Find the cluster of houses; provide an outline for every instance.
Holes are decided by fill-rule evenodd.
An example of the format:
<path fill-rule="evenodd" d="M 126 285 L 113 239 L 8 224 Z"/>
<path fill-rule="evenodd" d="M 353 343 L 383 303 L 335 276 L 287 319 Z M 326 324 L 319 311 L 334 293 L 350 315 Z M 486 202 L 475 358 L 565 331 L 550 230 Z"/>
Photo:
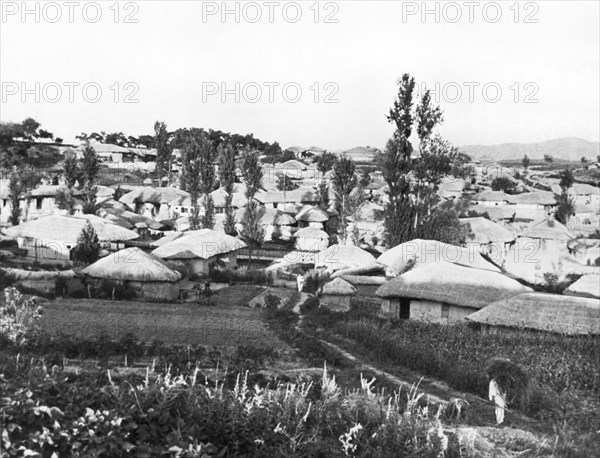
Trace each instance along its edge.
<path fill-rule="evenodd" d="M 328 205 L 323 207 L 318 184 L 330 181 L 330 173 L 322 174 L 310 160 L 324 151 L 316 146 L 309 150 L 297 148 L 297 160 L 264 165 L 263 189 L 253 197 L 264 210 L 260 221 L 267 241 L 278 246 L 277 256 L 257 252 L 255 258 L 265 263 L 265 271 L 274 273 L 299 264 L 321 274 L 326 272 L 331 280 L 319 291 L 321 306 L 338 311 L 348 310 L 353 301 L 369 299 L 378 301 L 381 315 L 393 319 L 413 319 L 440 322 L 464 320 L 495 326 L 532 328 L 569 333 L 600 333 L 600 241 L 594 233 L 600 226 L 600 188 L 578 182 L 569 190 L 577 208 L 566 227 L 555 219 L 557 179 L 532 171 L 526 179 L 514 180 L 517 184 L 512 194 L 491 190 L 492 167 L 474 164 L 472 179 L 445 179 L 437 190 L 442 201 L 451 201 L 464 210 L 460 223 L 468 227 L 469 234 L 466 246 L 459 247 L 428 240 L 415 240 L 387 249 L 383 247 L 383 211 L 388 198 L 381 172 L 370 173 L 370 184 L 356 189 L 359 204 L 347 218 L 349 238 L 342 243 L 336 236 L 340 222 L 331 185 Z M 98 186 L 96 215 L 84 215 L 79 204 L 71 216 L 56 207 L 56 196 L 65 184 L 42 184 L 21 201 L 23 222 L 9 228 L 10 203 L 6 186 L 0 186 L 0 259 L 71 266 L 72 253 L 85 223 L 92 224 L 103 248 L 102 259 L 81 271 L 91 282 L 107 280 L 125 283 L 146 300 L 175 300 L 190 279 L 208 277 L 213 269 L 237 269 L 249 255 L 245 242 L 224 232 L 227 192 L 220 187 L 212 192 L 216 222 L 212 229 L 190 230 L 192 204 L 189 194 L 173 184 L 155 182 L 150 175 L 140 183 L 119 185 L 124 194 L 115 197 L 115 186 Z M 101 144 L 93 145 L 104 163 L 143 162 L 153 169 L 155 152 Z M 242 229 L 247 204 L 246 187 L 240 180 L 233 188 L 231 203 L 238 232 Z M 530 286 L 563 279 L 579 277 L 562 295 L 537 294 Z M 3 240 L 16 240 L 20 255 L 3 248 Z M 293 190 L 278 191 L 278 181 L 284 179 L 294 183 Z M 205 199 L 200 199 L 200 214 L 204 213 Z M 368 148 L 360 154 L 373 154 Z"/>

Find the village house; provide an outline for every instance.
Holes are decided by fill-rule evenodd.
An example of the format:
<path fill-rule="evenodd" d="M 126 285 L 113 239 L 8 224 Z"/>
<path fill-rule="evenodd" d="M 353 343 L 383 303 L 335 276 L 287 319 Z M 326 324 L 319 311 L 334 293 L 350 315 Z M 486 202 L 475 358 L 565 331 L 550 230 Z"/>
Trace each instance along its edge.
<path fill-rule="evenodd" d="M 356 288 L 346 281 L 340 278 L 336 278 L 323 286 L 319 293 L 320 306 L 330 311 L 337 312 L 346 312 L 350 310 L 351 301 L 354 296 L 356 296 L 357 290 Z"/>
<path fill-rule="evenodd" d="M 313 261 L 315 253 L 325 250 L 329 244 L 329 235 L 323 230 L 313 227 L 305 227 L 298 230 L 294 235 L 296 240 L 295 245 L 297 250 L 307 252 L 311 252 Z"/>
<path fill-rule="evenodd" d="M 555 196 L 552 192 L 540 191 L 534 192 L 527 192 L 519 194 L 511 195 L 509 203 L 515 210 L 515 218 L 534 220 L 539 220 L 548 216 L 553 213 L 556 205 L 556 200 Z"/>
<path fill-rule="evenodd" d="M 153 250 L 152 254 L 166 261 L 173 267 L 187 271 L 190 276 L 209 276 L 211 267 L 221 264 L 230 268 L 237 266 L 237 251 L 247 246 L 244 242 L 227 234 L 209 229 L 201 229 L 181 236 Z"/>
<path fill-rule="evenodd" d="M 467 317 L 469 321 L 496 328 L 497 330 L 528 329 L 571 335 L 591 334 L 596 335 L 600 334 L 600 300 L 587 298 L 530 292 L 516 295 L 493 302 L 486 307 Z"/>
<path fill-rule="evenodd" d="M 17 225 L 4 230 L 7 236 L 17 239 L 18 247 L 27 250 L 26 257 L 30 258 L 41 263 L 61 263 L 70 261 L 72 256 L 71 251 L 77 245 L 77 241 L 85 225 L 89 221 L 96 233 L 103 249 L 110 251 L 115 251 L 124 248 L 124 242 L 138 238 L 138 234 L 94 215 L 71 216 L 51 215 Z"/>
<path fill-rule="evenodd" d="M 317 192 L 311 187 L 301 187 L 290 191 L 263 191 L 258 193 L 254 196 L 256 200 L 267 207 L 278 208 L 284 204 L 290 203 L 308 205 L 314 205 L 318 203 L 320 199 Z"/>
<path fill-rule="evenodd" d="M 126 248 L 103 258 L 83 269 L 82 274 L 91 279 L 88 283 L 95 287 L 100 287 L 103 281 L 109 281 L 131 290 L 135 293 L 136 298 L 149 301 L 170 301 L 178 299 L 180 287 L 178 282 L 182 277 L 180 273 L 172 268 L 165 262 L 159 258 L 143 251 L 138 248 Z"/>
<path fill-rule="evenodd" d="M 449 322 L 462 320 L 474 312 L 497 300 L 511 297 L 517 294 L 531 291 L 531 289 L 500 273 L 487 270 L 476 269 L 440 261 L 419 266 L 387 282 L 377 289 L 376 294 L 382 299 L 381 308 L 381 315 L 392 320 L 401 319 L 412 319 L 431 322 Z"/>
<path fill-rule="evenodd" d="M 320 229 L 327 229 L 326 225 L 330 218 L 330 216 L 328 212 L 317 206 L 313 206 L 307 205 L 300 210 L 295 217 L 299 224 L 299 227 L 310 227 Z"/>
<path fill-rule="evenodd" d="M 472 247 L 482 254 L 488 255 L 491 259 L 500 264 L 512 245 L 515 241 L 515 235 L 508 229 L 495 222 L 482 217 L 474 217 L 470 218 L 461 218 L 459 223 L 470 226 L 472 237 L 467 240 L 467 246 Z"/>

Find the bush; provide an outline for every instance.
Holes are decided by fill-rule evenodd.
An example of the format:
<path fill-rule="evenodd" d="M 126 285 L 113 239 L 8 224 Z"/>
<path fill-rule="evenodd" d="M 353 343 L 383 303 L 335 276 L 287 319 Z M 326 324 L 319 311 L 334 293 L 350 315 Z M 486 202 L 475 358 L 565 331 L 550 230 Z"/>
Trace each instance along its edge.
<path fill-rule="evenodd" d="M 239 269 L 235 270 L 229 269 L 214 269 L 210 275 L 211 280 L 218 283 L 230 283 L 234 282 L 249 283 L 253 283 L 259 285 L 272 284 L 273 280 L 271 272 L 267 273 L 264 269 L 256 270 L 245 270 Z"/>
<path fill-rule="evenodd" d="M 264 307 L 270 310 L 274 310 L 278 308 L 281 302 L 281 298 L 275 295 L 268 293 L 267 295 L 266 293 L 264 300 Z"/>
<path fill-rule="evenodd" d="M 309 296 L 300 307 L 300 310 L 303 314 L 313 310 L 316 310 L 319 306 L 320 305 L 319 300 L 316 296 Z"/>

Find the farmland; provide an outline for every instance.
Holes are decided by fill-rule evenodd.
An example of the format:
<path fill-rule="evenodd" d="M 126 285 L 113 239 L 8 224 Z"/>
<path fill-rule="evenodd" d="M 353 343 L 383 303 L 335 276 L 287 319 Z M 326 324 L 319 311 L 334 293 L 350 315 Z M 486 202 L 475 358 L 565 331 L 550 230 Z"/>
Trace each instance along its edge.
<path fill-rule="evenodd" d="M 187 303 L 175 304 L 98 300 L 82 300 L 60 299 L 47 303 L 40 327 L 50 334 L 67 334 L 76 337 L 93 337 L 102 334 L 107 334 L 116 340 L 129 333 L 146 342 L 159 341 L 169 344 L 236 345 L 251 345 L 274 344 L 274 337 L 265 326 L 262 317 L 263 311 L 233 305 L 223 306 L 231 296 L 231 291 L 226 298 L 225 294 L 214 298 L 215 306 L 200 305 Z"/>

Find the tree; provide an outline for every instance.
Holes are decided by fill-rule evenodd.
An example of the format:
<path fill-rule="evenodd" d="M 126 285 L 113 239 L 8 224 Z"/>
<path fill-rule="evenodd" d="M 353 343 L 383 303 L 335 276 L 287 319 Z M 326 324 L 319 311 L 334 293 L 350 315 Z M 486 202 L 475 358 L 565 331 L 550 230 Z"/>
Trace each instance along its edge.
<path fill-rule="evenodd" d="M 384 213 L 385 242 L 390 247 L 422 235 L 435 236 L 438 241 L 455 241 L 456 237 L 444 234 L 453 234 L 457 231 L 458 218 L 450 217 L 455 209 L 442 210 L 438 205 L 439 199 L 436 193 L 442 178 L 450 173 L 458 155 L 458 150 L 434 133 L 435 129 L 443 120 L 441 109 L 432 104 L 430 94 L 426 90 L 413 113 L 414 78 L 405 73 L 398 82 L 398 94 L 387 116 L 388 121 L 396 126 L 392 137 L 388 141 L 384 152 L 376 155 L 376 160 L 388 186 L 388 200 Z M 419 157 L 412 157 L 413 147 L 410 141 L 413 127 L 416 127 L 419 143 Z"/>
<path fill-rule="evenodd" d="M 199 199 L 201 192 L 201 169 L 202 163 L 200 157 L 202 153 L 201 147 L 195 138 L 189 137 L 183 149 L 183 154 L 182 161 L 183 165 L 182 174 L 182 187 L 189 193 L 192 206 L 192 212 L 190 216 L 190 228 L 194 230 L 199 228 L 200 222 Z M 209 141 L 200 137 L 199 141 Z"/>
<path fill-rule="evenodd" d="M 332 153 L 326 151 L 316 158 L 315 162 L 316 166 L 319 171 L 324 174 L 333 169 L 333 167 L 336 161 L 336 155 Z"/>
<path fill-rule="evenodd" d="M 516 183 L 509 178 L 505 176 L 495 177 L 491 184 L 492 191 L 503 191 L 505 192 L 515 187 Z"/>
<path fill-rule="evenodd" d="M 40 176 L 34 168 L 25 164 L 24 166 L 14 166 L 10 173 L 9 178 L 8 189 L 9 199 L 11 203 L 11 214 L 9 219 L 12 225 L 19 225 L 21 214 L 20 202 L 23 198 L 26 201 L 24 218 L 27 219 L 27 213 L 31 199 L 31 190 L 35 188 L 40 182 Z"/>
<path fill-rule="evenodd" d="M 371 183 L 371 179 L 370 174 L 368 169 L 363 169 L 361 173 L 361 177 L 359 183 L 360 187 L 364 189 L 365 188 Z"/>
<path fill-rule="evenodd" d="M 254 198 L 255 194 L 262 188 L 263 171 L 260 165 L 256 152 L 246 151 L 242 157 L 241 169 L 243 178 L 246 185 L 246 195 L 248 202 L 242 220 L 242 227 L 241 235 L 248 245 L 249 255 L 249 266 L 252 261 L 252 249 L 255 247 L 260 247 L 264 241 L 265 234 L 261 224 L 261 219 L 264 214 L 264 208 L 260 207 L 258 203 Z"/>
<path fill-rule="evenodd" d="M 357 185 L 356 166 L 352 159 L 346 156 L 341 156 L 335 163 L 333 169 L 332 182 L 336 198 L 336 203 L 337 209 L 340 215 L 340 230 L 341 240 L 344 245 L 347 241 L 347 217 L 350 215 L 349 200 L 350 195 Z"/>
<path fill-rule="evenodd" d="M 66 185 L 69 189 L 75 186 L 75 184 L 81 177 L 81 173 L 79 168 L 79 164 L 76 155 L 72 152 L 66 152 L 63 168 L 64 176 L 66 183 Z"/>
<path fill-rule="evenodd" d="M 582 156 L 580 160 L 583 166 L 585 166 L 586 165 L 588 161 L 586 157 L 584 156 Z"/>
<path fill-rule="evenodd" d="M 83 195 L 84 199 L 83 210 L 84 214 L 93 214 L 97 211 L 96 195 L 97 189 L 95 185 L 100 169 L 100 159 L 91 145 L 88 142 L 83 151 L 83 156 L 81 164 L 81 173 L 84 184 Z"/>
<path fill-rule="evenodd" d="M 554 160 L 552 156 L 548 154 L 545 154 L 544 157 L 544 161 L 549 164 L 553 162 L 553 160 Z"/>
<path fill-rule="evenodd" d="M 99 259 L 101 250 L 100 242 L 97 234 L 90 222 L 87 221 L 80 234 L 78 237 L 77 244 L 73 250 L 73 260 L 80 263 L 87 264 L 93 263 Z"/>
<path fill-rule="evenodd" d="M 290 191 L 298 188 L 300 186 L 285 175 L 285 173 L 280 173 L 282 174 L 277 174 L 277 185 L 276 183 L 277 190 L 282 191 Z"/>
<path fill-rule="evenodd" d="M 253 198 L 256 193 L 262 188 L 263 171 L 259 162 L 257 153 L 248 151 L 243 154 L 241 166 L 242 176 L 247 187 L 246 196 L 248 199 Z"/>
<path fill-rule="evenodd" d="M 204 213 L 202 219 L 202 227 L 212 229 L 215 223 L 215 216 L 214 202 L 212 196 L 209 194 L 205 194 L 205 206 Z"/>
<path fill-rule="evenodd" d="M 563 224 L 567 224 L 570 217 L 574 214 L 575 208 L 575 204 L 574 200 L 569 193 L 569 190 L 572 186 L 574 182 L 573 172 L 569 169 L 565 169 L 559 175 L 560 179 L 559 184 L 561 188 L 561 194 L 557 195 L 556 200 L 557 200 L 557 204 L 555 212 L 555 216 L 558 221 Z"/>
<path fill-rule="evenodd" d="M 225 144 L 220 144 L 218 148 L 219 166 L 219 177 L 221 186 L 227 193 L 225 205 L 225 214 L 224 229 L 225 233 L 232 235 L 236 235 L 235 225 L 235 221 L 233 213 L 232 202 L 233 187 L 235 182 L 236 172 L 236 166 L 235 162 L 236 152 L 233 146 L 229 143 Z"/>
<path fill-rule="evenodd" d="M 530 164 L 530 160 L 526 154 L 525 154 L 523 158 L 522 159 L 521 164 L 523 168 L 524 172 L 525 175 L 527 171 Z"/>
<path fill-rule="evenodd" d="M 154 146 L 157 150 L 156 165 L 156 172 L 159 182 L 159 186 L 162 186 L 162 179 L 165 175 L 165 172 L 170 174 L 170 170 L 166 170 L 171 152 L 169 144 L 169 135 L 166 124 L 163 122 L 156 121 L 154 127 L 155 134 L 154 139 Z"/>

